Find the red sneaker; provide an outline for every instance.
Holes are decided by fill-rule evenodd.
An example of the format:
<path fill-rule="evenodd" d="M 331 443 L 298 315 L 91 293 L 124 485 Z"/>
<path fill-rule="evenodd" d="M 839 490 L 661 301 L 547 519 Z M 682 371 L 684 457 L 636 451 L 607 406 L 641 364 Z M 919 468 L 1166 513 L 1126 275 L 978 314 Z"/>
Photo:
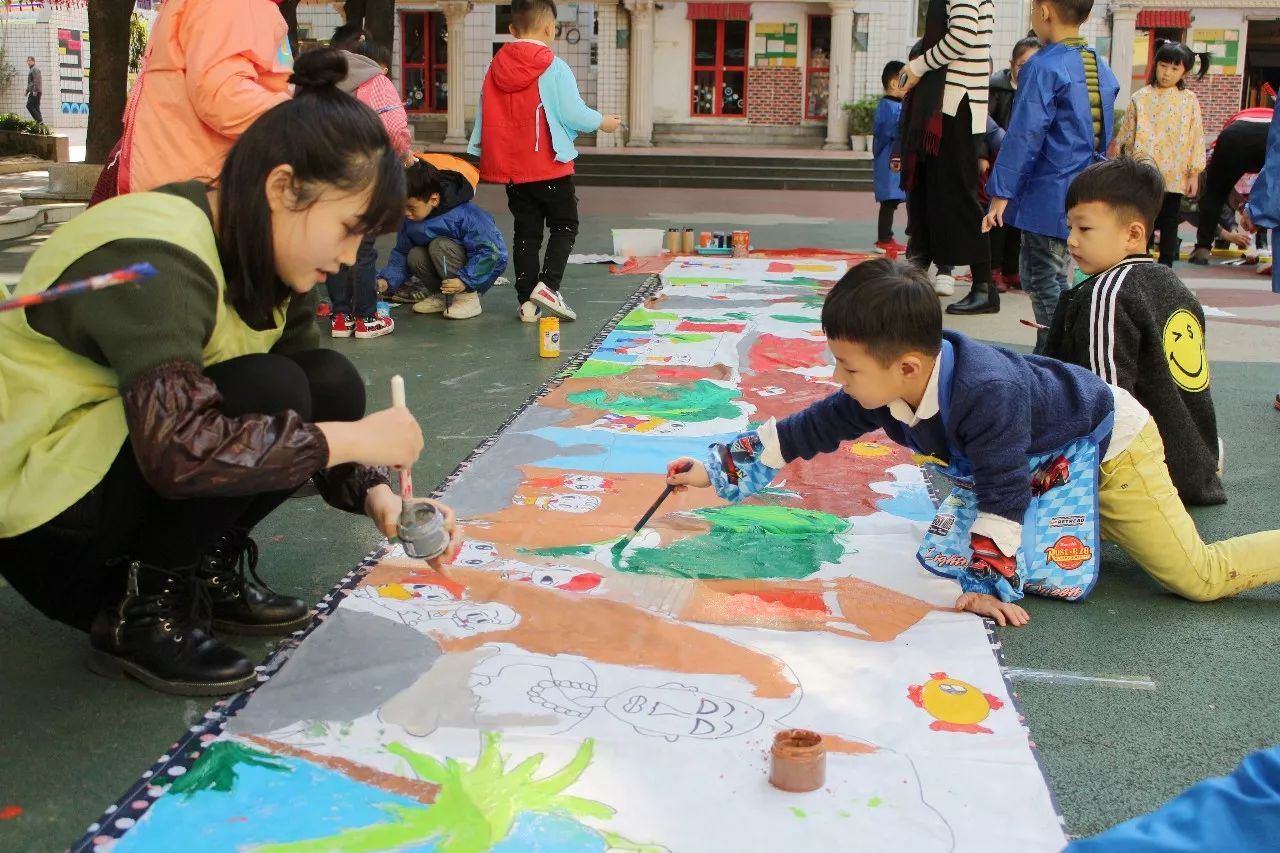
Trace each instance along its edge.
<path fill-rule="evenodd" d="M 1007 292 L 1009 288 L 1004 279 L 1002 272 L 998 270 L 994 270 L 992 273 L 992 279 L 999 293 L 1003 293 Z"/>
<path fill-rule="evenodd" d="M 359 339 L 368 339 L 380 337 L 392 333 L 395 325 L 393 320 L 388 316 L 381 313 L 370 317 L 356 319 L 354 325 L 354 336 Z"/>
<path fill-rule="evenodd" d="M 883 254 L 892 259 L 906 252 L 906 246 L 899 243 L 895 240 L 877 241 L 874 245 L 875 249 L 878 253 Z"/>
<path fill-rule="evenodd" d="M 1012 274 L 1004 274 L 1002 277 L 1007 288 L 1011 289 L 1022 290 L 1020 276 L 1017 272 Z"/>
<path fill-rule="evenodd" d="M 331 330 L 331 337 L 336 338 L 349 338 L 355 333 L 355 326 L 350 317 L 344 313 L 338 313 L 331 316 L 330 320 Z"/>

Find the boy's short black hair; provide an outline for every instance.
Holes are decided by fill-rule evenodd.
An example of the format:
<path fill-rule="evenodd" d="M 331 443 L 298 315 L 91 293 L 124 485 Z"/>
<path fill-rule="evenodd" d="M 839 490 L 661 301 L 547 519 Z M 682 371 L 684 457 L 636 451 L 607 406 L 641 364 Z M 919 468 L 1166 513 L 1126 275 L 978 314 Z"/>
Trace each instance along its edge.
<path fill-rule="evenodd" d="M 345 23 L 335 28 L 330 40 L 330 47 L 345 50 L 351 50 L 359 44 L 365 37 L 365 33 L 361 26 Z"/>
<path fill-rule="evenodd" d="M 1038 50 L 1042 45 L 1038 37 L 1032 35 L 1021 39 L 1015 43 L 1011 52 L 1011 60 L 1016 62 L 1019 57 L 1026 52 L 1033 49 Z"/>
<path fill-rule="evenodd" d="M 1062 22 L 1069 25 L 1081 25 L 1089 18 L 1094 4 L 1092 0 L 1038 0 L 1038 2 L 1046 3 L 1054 8 Z"/>
<path fill-rule="evenodd" d="M 358 45 L 354 52 L 382 66 L 390 68 L 392 63 L 392 54 L 391 50 L 379 42 L 367 39 Z"/>
<path fill-rule="evenodd" d="M 443 189 L 439 179 L 438 170 L 430 164 L 421 160 L 417 160 L 406 169 L 406 198 L 427 201 L 434 194 L 441 194 Z"/>
<path fill-rule="evenodd" d="M 1163 202 L 1165 187 L 1160 171 L 1151 161 L 1124 157 L 1091 165 L 1078 175 L 1069 186 L 1065 206 L 1068 211 L 1082 203 L 1095 202 L 1107 205 L 1124 222 L 1139 220 L 1145 224 L 1148 236 L 1152 233 L 1153 225 Z"/>
<path fill-rule="evenodd" d="M 882 71 L 881 77 L 882 87 L 887 91 L 891 80 L 897 78 L 905 66 L 904 62 L 897 60 L 890 60 L 885 65 Z"/>
<path fill-rule="evenodd" d="M 536 28 L 545 17 L 549 17 L 554 21 L 557 16 L 557 8 L 553 0 L 516 0 L 511 7 L 511 28 L 515 34 L 522 34 L 530 32 Z"/>
<path fill-rule="evenodd" d="M 878 258 L 863 262 L 847 272 L 826 297 L 821 314 L 822 329 L 829 339 L 861 344 L 876 361 L 885 366 L 909 352 L 919 352 L 932 356 L 940 351 L 942 339 L 942 309 L 935 290 L 926 273 L 919 267 L 905 261 Z"/>

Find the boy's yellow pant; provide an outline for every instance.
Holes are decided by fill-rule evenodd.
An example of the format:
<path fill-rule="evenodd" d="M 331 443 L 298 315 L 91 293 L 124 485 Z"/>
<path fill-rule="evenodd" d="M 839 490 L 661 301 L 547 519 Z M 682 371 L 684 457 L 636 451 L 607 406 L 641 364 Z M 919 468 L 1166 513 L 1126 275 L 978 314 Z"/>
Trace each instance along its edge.
<path fill-rule="evenodd" d="M 1248 589 L 1280 581 L 1280 531 L 1262 532 L 1205 545 L 1180 499 L 1166 467 L 1164 447 L 1154 420 L 1147 424 L 1126 451 L 1102 466 L 1100 494 L 1101 537 L 1123 547 L 1145 570 L 1169 591 L 1193 601 L 1208 601 L 1236 594 Z"/>

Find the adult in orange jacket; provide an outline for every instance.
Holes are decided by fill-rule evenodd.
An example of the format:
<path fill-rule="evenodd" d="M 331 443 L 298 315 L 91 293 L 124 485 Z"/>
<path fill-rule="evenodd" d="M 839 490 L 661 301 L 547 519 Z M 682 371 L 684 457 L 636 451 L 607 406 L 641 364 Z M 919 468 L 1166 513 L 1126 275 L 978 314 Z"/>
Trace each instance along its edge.
<path fill-rule="evenodd" d="M 290 97 L 288 78 L 294 65 L 285 23 L 275 0 L 167 0 L 156 22 L 134 108 L 133 122 L 122 147 L 119 192 L 144 191 L 175 181 L 195 179 L 214 182 L 234 141 L 263 113 Z"/>

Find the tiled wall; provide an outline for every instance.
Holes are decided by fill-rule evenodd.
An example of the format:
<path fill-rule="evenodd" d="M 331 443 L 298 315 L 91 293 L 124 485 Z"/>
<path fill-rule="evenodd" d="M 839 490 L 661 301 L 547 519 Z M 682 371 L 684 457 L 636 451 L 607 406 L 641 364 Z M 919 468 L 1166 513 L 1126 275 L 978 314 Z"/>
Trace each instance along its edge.
<path fill-rule="evenodd" d="M 1192 77 L 1188 77 L 1187 87 L 1196 93 L 1200 102 L 1204 132 L 1210 137 L 1216 137 L 1226 120 L 1239 111 L 1244 80 L 1241 75 L 1210 75 L 1198 81 Z"/>

